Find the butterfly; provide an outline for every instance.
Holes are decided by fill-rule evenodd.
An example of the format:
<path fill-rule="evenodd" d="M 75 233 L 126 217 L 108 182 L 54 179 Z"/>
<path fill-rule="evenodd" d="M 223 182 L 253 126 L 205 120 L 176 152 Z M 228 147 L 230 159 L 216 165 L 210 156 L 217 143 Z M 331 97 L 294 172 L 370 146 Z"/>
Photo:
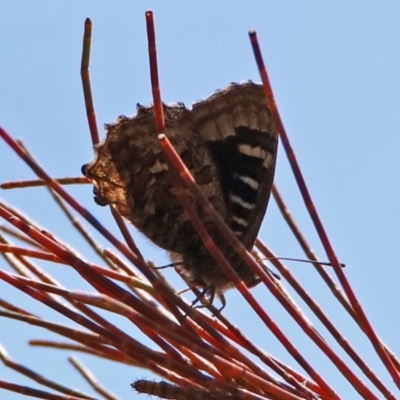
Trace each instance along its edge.
<path fill-rule="evenodd" d="M 189 109 L 182 103 L 164 105 L 165 133 L 211 204 L 245 247 L 250 251 L 254 244 L 267 207 L 273 181 L 277 154 L 278 133 L 266 103 L 262 86 L 249 81 L 245 83 L 234 83 L 207 98 L 196 103 Z M 95 158 L 82 167 L 82 172 L 94 185 L 95 201 L 101 205 L 110 205 L 153 242 L 170 253 L 173 261 L 181 260 L 183 272 L 191 284 L 207 292 L 213 298 L 215 294 L 220 295 L 234 285 L 206 248 L 175 194 L 166 160 L 158 142 L 153 107 L 137 105 L 137 115 L 132 117 L 120 116 L 115 122 L 105 125 L 106 139 L 95 147 Z M 187 187 L 184 191 L 195 207 L 210 236 L 247 286 L 252 287 L 258 283 L 258 278 L 250 267 L 246 264 L 222 235 L 209 216 L 197 202 Z"/>

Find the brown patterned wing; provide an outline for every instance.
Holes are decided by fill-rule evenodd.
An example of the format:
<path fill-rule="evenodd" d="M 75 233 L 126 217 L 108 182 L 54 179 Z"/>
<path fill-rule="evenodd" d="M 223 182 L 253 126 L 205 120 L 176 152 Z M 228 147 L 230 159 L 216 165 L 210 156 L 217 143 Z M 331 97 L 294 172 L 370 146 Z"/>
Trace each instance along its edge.
<path fill-rule="evenodd" d="M 226 206 L 227 212 L 226 221 L 247 249 L 252 249 L 267 207 L 273 181 L 276 160 L 278 136 L 276 128 L 266 104 L 262 86 L 251 82 L 241 84 L 231 84 L 227 89 L 218 91 L 207 99 L 194 104 L 191 112 L 187 111 L 179 118 L 179 122 L 190 130 L 195 132 L 201 137 L 209 151 L 218 172 L 218 177 Z"/>
<path fill-rule="evenodd" d="M 181 253 L 185 251 L 187 241 L 196 234 L 191 222 L 186 215 L 178 199 L 175 195 L 168 168 L 157 137 L 152 107 L 138 106 L 138 114 L 132 118 L 121 116 L 114 123 L 106 125 L 107 135 L 105 140 L 95 148 L 95 159 L 83 167 L 83 172 L 95 185 L 95 199 L 98 204 L 105 205 L 110 204 L 123 216 L 133 223 L 138 229 L 157 245 L 171 252 Z M 166 134 L 193 175 L 207 197 L 223 218 L 226 218 L 226 209 L 218 180 L 218 173 L 207 149 L 198 135 L 181 125 L 175 119 L 186 110 L 182 104 L 173 106 L 165 106 L 166 124 Z M 209 218 L 199 211 L 205 222 Z M 191 193 L 186 189 L 188 196 L 192 197 Z"/>

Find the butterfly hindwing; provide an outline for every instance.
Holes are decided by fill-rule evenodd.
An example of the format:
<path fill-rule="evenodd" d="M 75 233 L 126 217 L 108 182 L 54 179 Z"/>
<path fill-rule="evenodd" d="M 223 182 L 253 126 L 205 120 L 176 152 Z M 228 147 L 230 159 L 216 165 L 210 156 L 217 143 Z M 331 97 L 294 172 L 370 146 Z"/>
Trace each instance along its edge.
<path fill-rule="evenodd" d="M 278 135 L 270 113 L 266 105 L 262 86 L 250 82 L 242 84 L 232 84 L 227 89 L 217 92 L 209 98 L 194 104 L 192 111 L 184 116 L 180 121 L 199 135 L 209 150 L 218 172 L 220 185 L 223 193 L 228 215 L 227 222 L 248 250 L 252 248 L 265 213 L 269 198 L 273 180 L 276 160 Z"/>

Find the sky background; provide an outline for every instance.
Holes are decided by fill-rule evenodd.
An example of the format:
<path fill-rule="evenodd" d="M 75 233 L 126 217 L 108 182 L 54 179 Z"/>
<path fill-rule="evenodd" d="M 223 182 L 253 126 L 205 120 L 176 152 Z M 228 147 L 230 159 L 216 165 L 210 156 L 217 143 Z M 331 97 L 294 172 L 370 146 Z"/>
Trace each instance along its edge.
<path fill-rule="evenodd" d="M 400 355 L 399 327 L 400 244 L 400 186 L 398 177 L 400 165 L 400 46 L 400 2 L 344 1 L 327 2 L 219 1 L 143 1 L 138 5 L 131 1 L 106 2 L 86 2 L 15 1 L 0 4 L 0 124 L 13 136 L 22 140 L 49 173 L 56 177 L 79 176 L 81 165 L 91 160 L 93 153 L 85 112 L 79 72 L 84 21 L 87 16 L 93 20 L 91 71 L 92 86 L 99 127 L 122 114 L 133 115 L 136 103 L 149 104 L 151 97 L 144 12 L 152 8 L 155 16 L 162 98 L 166 102 L 182 101 L 189 105 L 234 81 L 259 80 L 247 33 L 250 28 L 256 28 L 280 112 L 314 201 L 340 261 L 347 265 L 345 272 L 360 302 L 379 336 L 396 354 Z M 29 338 L 56 338 L 51 333 L 2 318 L 0 322 L 0 341 L 14 359 L 54 379 L 62 379 L 63 383 L 90 391 L 66 360 L 68 354 L 58 351 L 29 348 L 26 343 Z M 345 313 L 311 266 L 289 262 L 288 267 L 312 295 L 383 382 L 398 396 L 390 378 L 364 336 Z M 43 188 L 0 192 L 1 197 L 21 210 L 76 249 L 88 260 L 98 261 L 63 219 Z M 283 309 L 264 288 L 258 287 L 252 291 L 271 316 L 342 398 L 356 398 L 356 394 L 331 363 L 303 334 Z M 287 352 L 255 317 L 237 291 L 228 292 L 225 314 L 263 349 L 305 374 Z M 129 385 L 134 379 L 153 376 L 147 372 L 78 355 L 105 385 L 122 399 L 137 399 Z M 321 260 L 325 257 L 300 198 L 281 147 L 276 174 L 276 181 L 297 221 Z M 283 257 L 304 257 L 271 200 L 260 234 L 276 254 Z M 0 142 L 0 182 L 33 178 L 33 174 L 4 143 Z M 36 305 L 25 295 L 0 282 L 0 296 L 45 318 L 61 320 L 56 314 Z M 94 206 L 91 186 L 67 188 L 112 231 L 117 232 L 107 209 Z M 71 289 L 87 289 L 75 273 L 49 263 L 42 266 Z M 132 228 L 145 256 L 161 265 L 167 262 L 164 252 L 137 235 Z M 38 386 L 0 364 L 0 378 L 31 386 Z M 299 305 L 334 349 L 338 348 L 300 300 Z M 168 274 L 181 290 L 183 285 L 171 270 Z M 349 361 L 352 370 L 365 381 L 360 371 Z M 22 396 L 6 393 L 4 398 L 15 400 Z M 123 325 L 129 334 L 135 334 L 131 325 Z M 337 350 L 346 362 L 347 357 Z M 0 268 L 7 268 L 1 260 Z"/>

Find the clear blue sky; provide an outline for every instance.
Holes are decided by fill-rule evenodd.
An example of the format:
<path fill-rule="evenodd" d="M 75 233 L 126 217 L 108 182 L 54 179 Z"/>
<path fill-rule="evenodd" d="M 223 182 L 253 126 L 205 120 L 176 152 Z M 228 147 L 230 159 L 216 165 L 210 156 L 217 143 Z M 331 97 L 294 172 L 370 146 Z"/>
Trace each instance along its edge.
<path fill-rule="evenodd" d="M 1 4 L 0 45 L 0 123 L 14 137 L 21 138 L 46 169 L 55 176 L 78 176 L 82 164 L 90 160 L 93 153 L 86 121 L 79 71 L 84 19 L 89 16 L 94 23 L 91 68 L 92 85 L 99 125 L 113 121 L 119 114 L 134 114 L 136 103 L 148 104 L 151 100 L 144 12 L 151 7 L 155 15 L 162 95 L 165 102 L 182 101 L 189 104 L 234 81 L 259 80 L 247 35 L 250 27 L 257 30 L 280 111 L 317 207 L 340 260 L 347 264 L 346 274 L 367 314 L 380 336 L 395 353 L 400 354 L 398 311 L 400 276 L 400 195 L 398 173 L 400 166 L 400 46 L 400 2 L 338 1 L 330 3 L 315 1 L 293 3 L 265 1 L 217 1 L 185 2 L 143 1 L 139 6 L 131 1 L 108 2 L 33 2 L 17 0 Z M 67 353 L 26 348 L 27 338 L 55 337 L 46 332 L 5 320 L 0 320 L 0 340 L 14 358 L 55 379 L 62 377 L 65 383 L 82 388 L 87 387 L 66 362 Z M 384 382 L 397 393 L 367 341 L 342 310 L 311 267 L 291 262 L 291 269 Z M 334 366 L 302 334 L 277 302 L 260 287 L 252 291 L 302 352 L 312 354 L 312 363 L 344 399 L 356 398 L 355 392 L 336 371 Z M 41 188 L 27 191 L 0 192 L 1 197 L 12 203 L 81 252 L 88 259 L 95 259 L 60 219 L 59 214 Z M 260 346 L 298 370 L 298 365 L 255 318 L 237 292 L 227 293 L 226 314 Z M 321 259 L 325 258 L 297 192 L 282 150 L 276 174 L 276 181 L 304 232 Z M 130 381 L 152 374 L 122 366 L 105 364 L 93 358 L 83 358 L 85 362 L 112 391 L 124 399 L 135 398 L 129 386 Z M 283 223 L 272 200 L 260 234 L 278 256 L 303 257 Z M 32 174 L 4 143 L 0 143 L 0 182 L 32 178 Z M 0 295 L 51 319 L 57 319 L 56 315 L 36 306 L 26 297 L 0 282 Z M 111 229 L 113 223 L 106 210 L 93 205 L 90 186 L 69 189 Z M 70 288 L 82 288 L 75 274 L 50 264 L 43 264 L 47 271 L 55 275 Z M 166 262 L 163 252 L 144 240 L 146 256 L 161 264 Z M 32 384 L 0 365 L 0 377 L 28 385 Z M 7 392 L 4 398 L 12 400 L 20 397 Z M 313 323 L 316 319 L 300 304 Z M 128 333 L 134 334 L 131 327 L 127 326 Z M 322 328 L 321 333 L 332 343 Z"/>

